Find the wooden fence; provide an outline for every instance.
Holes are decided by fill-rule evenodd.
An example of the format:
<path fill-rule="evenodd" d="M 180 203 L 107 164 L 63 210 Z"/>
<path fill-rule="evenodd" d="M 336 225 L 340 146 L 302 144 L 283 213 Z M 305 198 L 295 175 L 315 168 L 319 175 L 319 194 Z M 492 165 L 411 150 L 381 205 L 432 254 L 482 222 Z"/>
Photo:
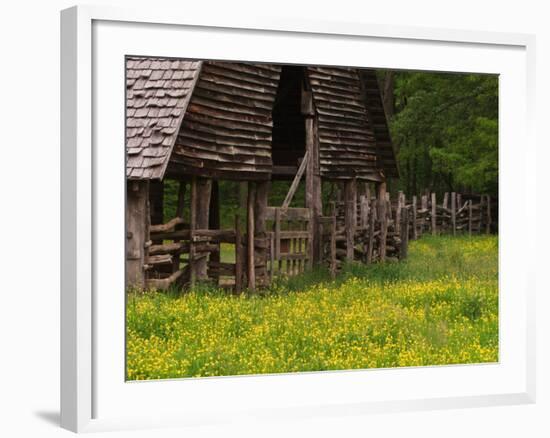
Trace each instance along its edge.
<path fill-rule="evenodd" d="M 434 235 L 466 233 L 471 234 L 489 233 L 496 230 L 497 222 L 493 219 L 498 205 L 487 195 L 463 195 L 456 193 L 446 193 L 438 204 L 436 193 L 426 194 L 419 198 L 415 196 L 407 200 L 401 191 L 392 201 L 388 193 L 383 201 L 366 195 L 360 196 L 357 202 L 352 205 L 341 202 L 331 203 L 331 214 L 320 218 L 320 233 L 322 237 L 322 262 L 329 267 L 334 276 L 344 262 L 359 261 L 364 263 L 381 262 L 406 258 L 408 251 L 408 243 L 410 239 L 416 239 L 426 233 Z"/>

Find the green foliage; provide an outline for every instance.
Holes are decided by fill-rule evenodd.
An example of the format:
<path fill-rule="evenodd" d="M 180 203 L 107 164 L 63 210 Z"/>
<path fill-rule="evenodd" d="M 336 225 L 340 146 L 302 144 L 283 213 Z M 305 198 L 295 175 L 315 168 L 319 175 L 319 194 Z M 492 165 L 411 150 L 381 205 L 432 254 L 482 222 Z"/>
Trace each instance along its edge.
<path fill-rule="evenodd" d="M 289 372 L 491 362 L 498 361 L 498 241 L 496 236 L 458 237 L 427 237 L 411 242 L 409 256 L 405 262 L 368 265 L 350 264 L 334 282 L 330 280 L 325 271 L 314 271 L 302 277 L 279 281 L 263 295 L 233 296 L 211 287 L 203 287 L 184 295 L 128 291 L 127 310 L 127 373 L 130 380 L 165 378 Z"/>
<path fill-rule="evenodd" d="M 440 192 L 453 190 L 457 191 L 483 193 L 494 195 L 498 194 L 498 79 L 497 75 L 411 72 L 396 72 L 395 77 L 395 114 L 390 123 L 392 137 L 398 148 L 398 159 L 401 176 L 398 186 L 410 195 L 417 194 L 426 188 Z"/>

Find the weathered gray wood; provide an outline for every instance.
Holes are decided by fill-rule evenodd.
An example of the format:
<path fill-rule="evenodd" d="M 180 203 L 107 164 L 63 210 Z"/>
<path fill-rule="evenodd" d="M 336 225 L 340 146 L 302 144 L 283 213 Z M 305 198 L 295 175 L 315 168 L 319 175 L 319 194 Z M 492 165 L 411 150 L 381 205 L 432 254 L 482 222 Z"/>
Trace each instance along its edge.
<path fill-rule="evenodd" d="M 346 238 L 346 258 L 349 262 L 354 260 L 354 243 L 356 224 L 356 179 L 345 180 L 344 192 L 345 190 L 345 216 Z"/>
<path fill-rule="evenodd" d="M 166 290 L 171 286 L 187 272 L 188 268 L 187 267 L 174 272 L 169 277 L 161 279 L 151 279 L 147 280 L 147 287 L 153 289 L 162 290 Z"/>
<path fill-rule="evenodd" d="M 456 192 L 452 192 L 451 195 L 451 223 L 452 231 L 453 235 L 456 235 Z"/>
<path fill-rule="evenodd" d="M 247 266 L 248 288 L 249 290 L 254 291 L 256 287 L 255 264 L 255 252 L 254 241 L 255 231 L 254 208 L 256 193 L 256 188 L 255 183 L 249 181 L 248 186 L 247 213 Z"/>
<path fill-rule="evenodd" d="M 310 151 L 306 149 L 304 156 L 296 174 L 294 178 L 287 194 L 282 205 L 282 208 L 285 209 L 289 207 L 292 200 L 298 187 L 302 177 L 310 161 L 309 159 Z"/>
<path fill-rule="evenodd" d="M 368 199 L 365 195 L 361 195 L 363 196 L 360 196 L 360 215 L 361 219 L 360 224 L 361 227 L 366 228 L 368 227 L 369 218 L 369 203 Z"/>
<path fill-rule="evenodd" d="M 274 233 L 270 231 L 269 235 L 270 241 L 270 248 L 269 255 L 270 253 L 269 262 L 269 274 L 270 282 L 272 283 L 274 278 L 275 260 L 275 240 Z"/>
<path fill-rule="evenodd" d="M 267 286 L 268 282 L 267 264 L 268 252 L 266 221 L 266 217 L 265 212 L 267 208 L 269 191 L 270 185 L 269 181 L 260 181 L 256 183 L 256 188 L 254 208 L 255 209 L 254 216 L 255 240 L 256 244 L 255 253 L 255 257 L 257 268 L 257 282 L 262 286 Z M 265 241 L 266 245 L 258 245 L 258 241 Z"/>
<path fill-rule="evenodd" d="M 266 220 L 275 220 L 275 214 L 276 210 L 279 210 L 280 218 L 281 220 L 298 221 L 309 221 L 311 218 L 311 210 L 308 208 L 298 208 L 290 207 L 284 210 L 278 207 L 267 207 L 265 210 L 265 216 Z"/>
<path fill-rule="evenodd" d="M 472 202 L 471 198 L 468 202 L 468 232 L 471 237 L 472 234 L 472 225 L 473 215 Z"/>
<path fill-rule="evenodd" d="M 448 204 L 449 194 L 448 192 L 445 192 L 442 206 L 443 206 L 444 209 L 446 209 L 448 208 Z"/>
<path fill-rule="evenodd" d="M 432 235 L 436 235 L 437 233 L 437 208 L 436 195 L 433 191 L 431 194 L 431 221 Z"/>
<path fill-rule="evenodd" d="M 480 195 L 479 213 L 478 230 L 476 231 L 481 234 L 482 232 L 484 220 L 484 212 L 485 206 L 484 199 L 484 195 Z"/>
<path fill-rule="evenodd" d="M 407 258 L 408 252 L 409 228 L 409 210 L 405 207 L 402 212 L 402 222 L 400 230 L 400 236 L 401 242 L 399 252 L 399 259 L 403 259 Z"/>
<path fill-rule="evenodd" d="M 150 218 L 148 193 L 149 185 L 147 181 L 128 181 L 127 188 L 126 217 L 126 230 L 127 234 L 126 251 L 126 278 L 127 286 L 131 286 L 141 288 L 145 288 L 145 271 L 144 267 L 147 261 L 148 253 L 148 249 L 145 244 L 149 239 L 149 222 Z"/>
<path fill-rule="evenodd" d="M 281 250 L 281 239 L 280 235 L 281 231 L 281 211 L 278 207 L 274 210 L 275 212 L 274 227 L 275 251 L 275 259 L 278 265 L 278 271 L 280 271 L 282 267 L 282 264 L 280 260 Z"/>
<path fill-rule="evenodd" d="M 242 240 L 242 236 L 240 222 L 240 218 L 237 214 L 235 217 L 235 293 L 239 293 L 242 291 L 243 283 L 244 261 L 244 254 Z"/>
<path fill-rule="evenodd" d="M 376 211 L 377 207 L 376 203 L 377 203 L 376 199 L 372 199 L 372 206 L 371 210 L 372 212 L 369 217 L 368 240 L 368 245 L 366 257 L 366 263 L 368 264 L 372 263 L 373 253 L 374 242 L 375 228 L 375 216 L 374 212 Z"/>
<path fill-rule="evenodd" d="M 395 219 L 395 232 L 399 234 L 400 230 L 401 222 L 402 199 L 403 192 L 402 191 L 398 191 L 397 200 L 396 210 Z"/>
<path fill-rule="evenodd" d="M 219 186 L 218 181 L 214 180 L 213 179 L 211 187 L 211 192 L 209 208 L 209 221 L 208 228 L 216 230 L 220 228 L 220 209 L 219 190 Z M 221 255 L 220 251 L 221 247 L 219 241 L 213 246 L 216 246 L 217 250 L 210 253 L 209 258 L 209 266 L 213 263 L 219 263 L 221 260 Z M 213 275 L 213 279 L 215 282 L 215 284 L 219 284 L 219 275 Z"/>
<path fill-rule="evenodd" d="M 417 212 L 417 197 L 413 195 L 412 200 L 412 237 L 415 241 L 418 237 L 418 233 Z"/>
<path fill-rule="evenodd" d="M 196 201 L 196 227 L 199 229 L 208 229 L 209 227 L 210 202 L 212 186 L 212 180 L 210 179 L 199 177 L 196 181 L 197 200 Z M 195 272 L 197 279 L 204 280 L 208 278 L 207 273 L 207 258 L 202 258 L 196 261 Z"/>
<path fill-rule="evenodd" d="M 196 252 L 195 254 L 194 234 L 197 227 L 197 206 L 198 202 L 197 197 L 197 177 L 192 177 L 191 186 L 190 214 L 190 227 L 189 234 L 190 238 L 189 251 L 189 265 L 190 287 L 194 288 L 197 279 Z"/>
<path fill-rule="evenodd" d="M 164 224 L 151 225 L 150 228 L 150 233 L 153 234 L 153 233 L 166 232 L 174 231 L 177 225 L 183 224 L 184 223 L 184 219 L 180 217 L 176 217 Z"/>
<path fill-rule="evenodd" d="M 378 206 L 380 227 L 379 246 L 378 244 L 379 252 L 379 258 L 381 263 L 384 263 L 386 258 L 387 234 L 387 208 L 388 202 L 386 194 L 386 182 L 379 183 L 379 188 L 378 197 L 379 201 Z"/>

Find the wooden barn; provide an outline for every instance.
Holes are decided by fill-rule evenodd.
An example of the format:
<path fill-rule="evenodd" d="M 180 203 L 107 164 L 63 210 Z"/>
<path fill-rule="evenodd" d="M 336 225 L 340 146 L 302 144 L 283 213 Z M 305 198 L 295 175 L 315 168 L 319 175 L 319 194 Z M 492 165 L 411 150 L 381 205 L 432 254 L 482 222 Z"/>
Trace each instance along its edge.
<path fill-rule="evenodd" d="M 127 229 L 127 284 L 142 287 L 166 288 L 172 286 L 194 285 L 196 281 L 208 279 L 222 283 L 223 278 L 238 291 L 267 284 L 277 272 L 298 273 L 319 263 L 329 263 L 335 271 L 338 251 L 337 222 L 341 220 L 345 258 L 357 258 L 355 236 L 361 226 L 360 198 L 372 186 L 383 200 L 386 178 L 399 176 L 375 71 L 357 68 L 280 65 L 153 58 L 128 57 L 126 61 L 127 107 L 126 123 Z M 221 179 L 248 182 L 247 216 L 228 229 L 220 229 L 218 183 Z M 179 181 L 178 205 L 175 218 L 163 218 L 163 182 L 168 179 Z M 283 205 L 267 205 L 271 180 L 293 181 Z M 329 183 L 339 187 L 340 198 L 323 206 L 322 185 Z M 302 178 L 305 182 L 305 205 L 299 209 L 288 207 Z M 220 243 L 235 243 L 235 261 L 230 263 L 220 261 Z M 182 217 L 184 211 L 191 211 L 187 218 Z"/>

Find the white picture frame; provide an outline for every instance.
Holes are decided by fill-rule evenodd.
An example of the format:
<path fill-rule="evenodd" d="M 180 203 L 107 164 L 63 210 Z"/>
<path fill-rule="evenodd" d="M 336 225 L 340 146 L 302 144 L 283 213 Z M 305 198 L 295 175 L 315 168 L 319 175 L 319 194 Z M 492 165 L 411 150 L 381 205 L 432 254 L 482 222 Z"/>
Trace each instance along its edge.
<path fill-rule="evenodd" d="M 62 106 L 61 157 L 61 350 L 61 426 L 76 432 L 175 425 L 210 424 L 236 417 L 271 418 L 377 412 L 530 403 L 535 400 L 534 285 L 527 280 L 532 264 L 525 252 L 514 252 L 525 238 L 510 232 L 520 222 L 535 230 L 535 219 L 508 202 L 519 197 L 527 204 L 535 197 L 535 144 L 532 123 L 534 116 L 534 36 L 528 35 L 408 27 L 260 17 L 253 21 L 189 15 L 176 11 L 139 11 L 103 7 L 77 6 L 61 12 L 61 102 Z M 500 269 L 500 316 L 501 356 L 498 364 L 474 366 L 431 367 L 268 376 L 235 377 L 138 383 L 124 382 L 120 359 L 124 354 L 123 311 L 125 294 L 119 289 L 123 259 L 123 226 L 124 140 L 123 117 L 124 71 L 122 54 L 142 54 L 199 58 L 237 59 L 453 71 L 475 71 L 501 74 L 500 155 Z M 355 52 L 341 47 L 370 48 L 377 55 L 373 65 L 365 65 Z M 198 42 L 189 49 L 174 49 L 169 42 L 184 36 Z M 508 149 L 519 140 L 525 152 L 521 158 L 513 158 Z M 220 51 L 220 41 L 235 41 L 233 50 Z M 272 50 L 262 56 L 257 41 Z M 104 145 L 120 142 L 120 149 Z M 221 408 L 233 401 L 232 409 Z M 509 181 L 513 167 L 515 181 Z M 533 230 L 526 238 L 537 236 Z"/>

